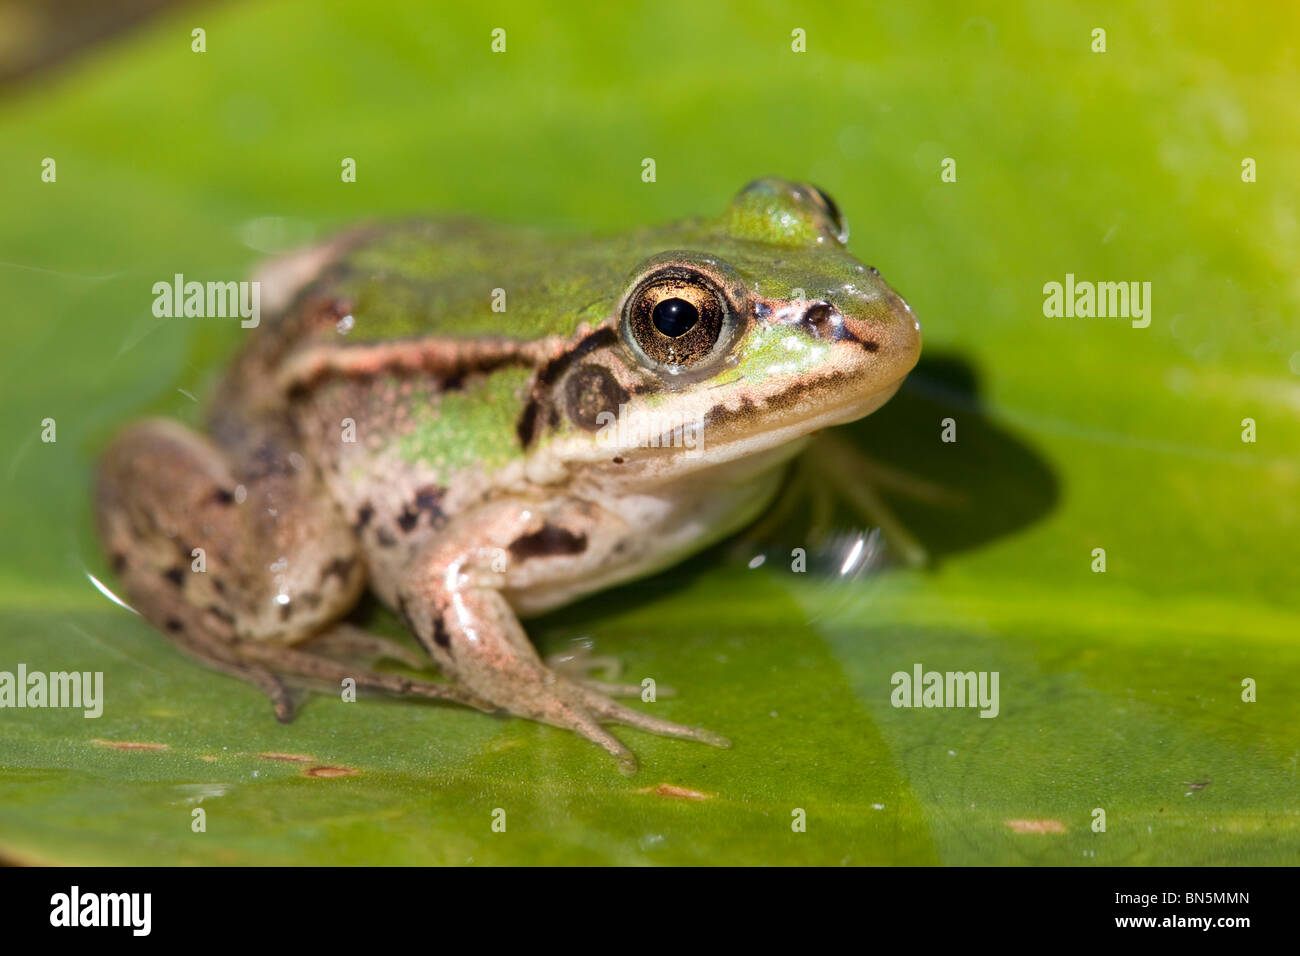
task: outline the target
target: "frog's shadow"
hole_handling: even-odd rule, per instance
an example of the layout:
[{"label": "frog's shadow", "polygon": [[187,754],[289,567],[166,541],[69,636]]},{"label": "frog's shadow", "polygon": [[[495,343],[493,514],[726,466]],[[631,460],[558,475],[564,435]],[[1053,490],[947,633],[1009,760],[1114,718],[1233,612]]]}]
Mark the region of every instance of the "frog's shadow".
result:
[{"label": "frog's shadow", "polygon": [[[927,553],[926,569],[933,571],[952,556],[980,547],[1021,530],[1048,515],[1059,500],[1059,480],[1045,458],[991,418],[981,401],[979,375],[972,364],[959,356],[941,353],[924,356],[895,396],[878,411],[864,419],[835,430],[835,434],[888,474],[903,477],[902,487],[915,486],[938,493],[918,494],[902,491],[886,482],[871,483],[890,511]],[[807,544],[808,509],[796,509],[793,519],[759,544],[751,544],[744,534],[713,547],[664,572],[580,602],[541,619],[544,631],[557,624],[565,631],[597,626],[611,605],[625,611],[660,599],[721,564],[744,565],[757,550],[774,553]],[[863,520],[842,505],[833,513],[837,530],[862,532]],[[812,478],[817,481],[817,464],[812,464]]]}]

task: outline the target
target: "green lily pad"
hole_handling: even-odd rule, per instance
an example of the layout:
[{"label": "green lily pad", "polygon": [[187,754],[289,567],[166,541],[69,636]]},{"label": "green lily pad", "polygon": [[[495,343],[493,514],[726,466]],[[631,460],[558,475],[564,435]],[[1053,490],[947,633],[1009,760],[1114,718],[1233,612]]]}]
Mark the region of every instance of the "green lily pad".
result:
[{"label": "green lily pad", "polygon": [[[1296,13],[1229,19],[1148,2],[1086,12],[1029,4],[977,16],[904,4],[845,12],[715,7],[664,0],[633,14],[609,8],[544,19],[523,5],[430,13],[424,4],[247,4],[182,9],[17,88],[0,101],[0,275],[7,341],[0,358],[5,495],[0,500],[0,671],[103,671],[103,716],[62,709],[0,709],[0,859],[19,863],[1240,864],[1293,862],[1300,854],[1300,463],[1297,182],[1300,120],[1290,46]],[[852,225],[851,248],[906,294],[926,329],[926,356],[899,396],[870,419],[839,431],[891,515],[929,559],[843,576],[807,532],[817,512],[805,507],[763,542],[729,542],[665,574],[546,616],[530,629],[545,654],[583,642],[679,692],[641,707],[730,736],[727,752],[621,730],[643,768],[627,779],[591,744],[552,728],[421,701],[314,696],[291,725],[279,725],[255,689],[192,663],[91,583],[113,583],[92,537],[88,494],[93,460],[115,427],[148,412],[190,421],[242,333],[236,322],[154,319],[151,285],[178,272],[202,278],[245,274],[265,253],[367,217],[447,210],[569,229],[619,229],[719,209],[744,182],[765,173],[812,180],[833,194]],[[1044,316],[1044,285],[1079,280],[1151,282],[1151,322]],[[893,675],[924,670],[999,673],[999,710],[894,707]],[[399,636],[391,616],[372,609],[373,626]],[[492,28],[507,30],[507,52],[491,53]],[[343,158],[356,159],[357,182],[340,181]],[[207,52],[191,52],[193,28],[206,29]],[[807,53],[792,52],[792,30],[806,31]],[[1107,52],[1092,52],[1094,28],[1106,29]],[[57,181],[41,181],[44,158],[57,161]],[[861,530],[842,506],[833,527]]]}]

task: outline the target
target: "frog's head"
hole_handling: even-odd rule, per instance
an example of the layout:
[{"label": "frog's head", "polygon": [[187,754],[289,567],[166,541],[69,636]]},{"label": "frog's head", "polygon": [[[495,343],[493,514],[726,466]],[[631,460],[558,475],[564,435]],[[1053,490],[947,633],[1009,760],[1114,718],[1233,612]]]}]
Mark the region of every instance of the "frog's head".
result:
[{"label": "frog's head", "polygon": [[833,200],[813,186],[763,178],[742,189],[720,219],[683,224],[640,235],[628,256],[635,265],[610,321],[571,348],[551,377],[553,448],[565,459],[612,463],[625,472],[679,473],[748,457],[768,459],[797,451],[800,439],[817,430],[868,415],[892,396],[918,359],[921,343],[919,325],[909,306],[871,269],[846,250],[847,228]]}]

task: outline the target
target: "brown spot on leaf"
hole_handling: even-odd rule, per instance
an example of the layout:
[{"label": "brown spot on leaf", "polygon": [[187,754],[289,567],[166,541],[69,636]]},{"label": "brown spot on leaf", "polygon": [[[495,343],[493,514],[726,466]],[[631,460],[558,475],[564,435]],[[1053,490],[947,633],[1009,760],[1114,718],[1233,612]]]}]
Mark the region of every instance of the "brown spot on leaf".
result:
[{"label": "brown spot on leaf", "polygon": [[92,743],[114,749],[130,751],[141,751],[156,752],[169,750],[169,745],[157,743],[126,741],[113,741],[101,739],[92,739]]},{"label": "brown spot on leaf", "polygon": [[297,763],[314,763],[316,758],[309,755],[274,752],[264,752],[257,755],[260,759]]},{"label": "brown spot on leaf", "polygon": [[1045,819],[1041,820],[1004,820],[1005,825],[1016,833],[1031,834],[1055,834],[1067,832],[1064,824],[1056,820]]},{"label": "brown spot on leaf", "polygon": [[639,789],[635,792],[650,794],[664,798],[672,799],[693,800],[697,801],[711,799],[713,795],[677,785],[666,783],[661,783],[655,787]]},{"label": "brown spot on leaf", "polygon": [[330,778],[356,775],[360,772],[351,768],[324,765],[307,768],[303,772],[304,776],[316,778]]}]

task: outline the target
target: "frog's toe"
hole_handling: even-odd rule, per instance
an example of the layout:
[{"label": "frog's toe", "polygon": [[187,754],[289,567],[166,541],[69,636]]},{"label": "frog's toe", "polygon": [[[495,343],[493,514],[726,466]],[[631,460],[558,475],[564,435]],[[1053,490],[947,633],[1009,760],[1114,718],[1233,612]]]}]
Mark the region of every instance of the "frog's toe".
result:
[{"label": "frog's toe", "polygon": [[588,708],[603,722],[611,722],[640,729],[657,735],[692,740],[720,748],[728,748],[732,745],[727,738],[702,728],[693,727],[669,721],[632,709],[600,695],[591,694],[587,703]]},{"label": "frog's toe", "polygon": [[309,646],[312,650],[345,663],[359,662],[370,668],[385,659],[399,662],[415,670],[424,670],[430,666],[430,660],[415,651],[392,640],[340,621],[312,639]]},{"label": "frog's toe", "polygon": [[545,663],[552,671],[580,682],[584,682],[593,674],[600,673],[606,678],[613,680],[618,678],[622,671],[622,662],[614,655],[594,655],[586,646],[578,646],[573,649],[545,657]]},{"label": "frog's toe", "polygon": [[[592,692],[611,697],[640,698],[646,689],[639,683],[626,683],[615,680],[622,672],[622,662],[614,655],[594,655],[585,646],[550,656],[544,660],[551,671]],[[656,686],[655,691],[656,696],[671,697],[676,693],[672,687]],[[592,677],[598,673],[601,677]]]},{"label": "frog's toe", "polygon": [[613,757],[621,773],[628,776],[634,775],[639,768],[635,755],[612,734],[602,726],[596,717],[586,712],[574,712],[569,720],[564,726],[599,746]]},{"label": "frog's toe", "polygon": [[[592,679],[579,679],[574,682],[595,693],[611,697],[641,698],[645,689],[641,684],[623,683],[613,683],[605,681]],[[656,686],[655,693],[657,697],[670,697],[675,696],[676,692],[672,687]]]}]

